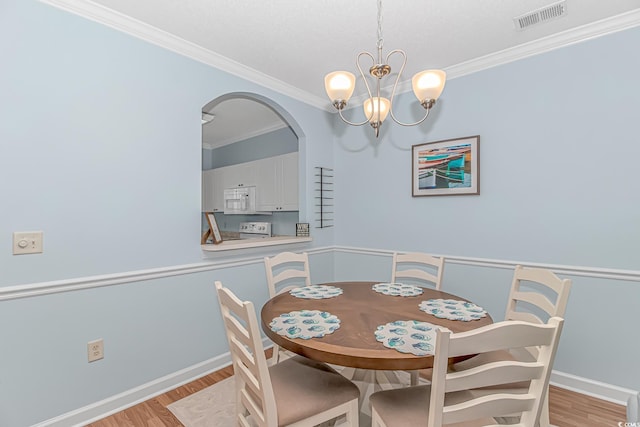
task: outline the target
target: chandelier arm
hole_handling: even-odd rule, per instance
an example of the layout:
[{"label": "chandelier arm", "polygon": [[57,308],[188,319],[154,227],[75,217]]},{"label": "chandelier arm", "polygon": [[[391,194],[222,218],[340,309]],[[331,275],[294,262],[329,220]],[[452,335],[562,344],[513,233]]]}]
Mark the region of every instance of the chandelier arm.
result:
[{"label": "chandelier arm", "polygon": [[[370,100],[372,96],[371,90],[366,77],[364,73],[360,64],[360,59],[363,55],[370,57],[371,61],[372,61],[372,65],[375,65],[375,59],[373,55],[366,51],[364,51],[359,53],[357,58],[356,65],[359,71],[365,85]],[[360,125],[370,122],[373,117],[374,113],[374,109],[372,107],[371,115],[367,117],[366,113],[365,116],[368,119]],[[377,96],[380,97],[379,78],[378,81],[378,92]]]},{"label": "chandelier arm", "polygon": [[425,121],[429,115],[429,114],[431,110],[430,108],[426,110],[426,114],[423,117],[423,118],[413,123],[404,123],[398,120],[391,114],[393,120],[398,124],[402,126],[411,126],[418,125]]},{"label": "chandelier arm", "polygon": [[418,121],[411,123],[405,123],[396,118],[393,111],[393,101],[400,78],[404,70],[406,64],[407,58],[406,54],[402,49],[397,49],[392,51],[387,55],[386,60],[387,63],[390,63],[390,57],[394,54],[398,53],[402,56],[403,60],[402,64],[395,80],[390,98],[390,114],[393,121],[400,125],[405,126],[412,126],[417,125],[423,122],[428,117],[430,109],[428,109],[424,117]]},{"label": "chandelier arm", "polygon": [[[373,56],[368,52],[364,51],[359,54],[357,58],[356,65],[362,77],[368,93],[370,98],[372,97],[370,87],[363,71],[360,64],[360,58],[363,56],[368,56],[372,59],[372,64],[375,64],[375,60]],[[340,117],[342,121],[350,125],[355,126],[361,126],[369,123],[372,118],[374,113],[372,108],[371,114],[365,121],[356,123],[352,122],[345,118],[342,112],[344,108],[339,108],[338,111]]]},{"label": "chandelier arm", "polygon": [[343,109],[338,109],[338,111],[339,115],[343,122],[353,126],[361,126],[366,124],[370,122],[367,120],[364,121],[360,123],[355,123],[348,120],[344,117],[342,113]]}]

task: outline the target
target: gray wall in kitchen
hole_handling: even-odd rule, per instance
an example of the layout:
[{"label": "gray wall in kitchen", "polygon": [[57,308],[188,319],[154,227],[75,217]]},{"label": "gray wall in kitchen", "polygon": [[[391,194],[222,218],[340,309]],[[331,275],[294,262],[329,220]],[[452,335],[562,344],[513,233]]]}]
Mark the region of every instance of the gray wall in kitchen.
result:
[{"label": "gray wall in kitchen", "polygon": [[213,169],[223,167],[280,155],[298,151],[298,141],[297,137],[290,127],[280,129],[218,148],[211,150],[207,149],[203,149],[203,170]]}]

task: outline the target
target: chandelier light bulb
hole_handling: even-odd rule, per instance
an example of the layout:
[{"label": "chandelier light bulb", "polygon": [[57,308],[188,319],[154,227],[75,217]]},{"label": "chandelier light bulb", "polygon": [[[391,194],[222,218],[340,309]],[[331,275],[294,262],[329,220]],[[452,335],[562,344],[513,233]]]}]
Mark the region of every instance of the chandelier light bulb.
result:
[{"label": "chandelier light bulb", "polygon": [[412,79],[412,85],[414,93],[418,100],[422,103],[426,101],[437,100],[441,94],[444,88],[446,80],[446,73],[441,70],[425,70],[414,75]]},{"label": "chandelier light bulb", "polygon": [[372,125],[375,124],[378,126],[384,121],[389,113],[391,104],[387,98],[379,97],[374,97],[366,100],[363,105],[364,112],[369,121]]},{"label": "chandelier light bulb", "polygon": [[344,71],[336,71],[325,75],[325,89],[329,98],[330,98],[333,103],[342,101],[345,104],[351,97],[355,88],[355,75],[352,73]]}]

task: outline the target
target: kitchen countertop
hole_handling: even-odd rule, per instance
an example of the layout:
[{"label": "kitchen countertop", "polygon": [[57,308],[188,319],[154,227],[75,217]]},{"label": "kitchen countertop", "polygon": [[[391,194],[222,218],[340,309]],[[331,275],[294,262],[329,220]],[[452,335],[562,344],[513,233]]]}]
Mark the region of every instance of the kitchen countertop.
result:
[{"label": "kitchen countertop", "polygon": [[312,237],[282,236],[276,236],[268,238],[243,239],[231,240],[225,240],[223,235],[223,241],[218,244],[207,244],[201,245],[203,251],[214,252],[261,247],[268,246],[290,244],[309,242],[312,241]]}]

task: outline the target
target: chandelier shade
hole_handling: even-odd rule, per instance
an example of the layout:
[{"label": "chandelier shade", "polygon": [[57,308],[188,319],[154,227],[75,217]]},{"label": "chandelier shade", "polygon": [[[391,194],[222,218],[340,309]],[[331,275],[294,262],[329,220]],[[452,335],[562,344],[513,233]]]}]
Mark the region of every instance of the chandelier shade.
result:
[{"label": "chandelier shade", "polygon": [[374,98],[370,98],[365,101],[363,105],[365,116],[369,118],[370,124],[375,127],[381,125],[386,118],[390,111],[391,102],[390,104],[390,100],[382,97],[376,97]]},{"label": "chandelier shade", "polygon": [[412,85],[413,91],[416,97],[421,104],[426,101],[432,100],[435,102],[439,97],[444,89],[446,78],[446,73],[441,70],[425,70],[414,75],[412,79]]},{"label": "chandelier shade", "polygon": [[354,74],[346,71],[336,71],[325,75],[325,89],[332,102],[341,101],[347,102],[351,97],[355,88],[355,80],[356,78]]},{"label": "chandelier shade", "polygon": [[[426,111],[421,119],[413,123],[405,123],[396,118],[393,111],[396,89],[406,64],[407,56],[403,50],[397,49],[390,52],[383,63],[382,54],[383,39],[382,34],[382,7],[381,0],[378,0],[378,26],[377,59],[370,53],[365,51],[357,56],[356,65],[366,87],[368,96],[363,104],[363,108],[366,120],[355,123],[348,120],[344,117],[343,112],[355,89],[356,77],[353,73],[342,71],[331,72],[325,76],[325,90],[332,104],[338,111],[340,118],[349,125],[360,126],[369,123],[375,130],[376,137],[378,138],[380,127],[389,114],[394,122],[403,126],[413,126],[424,122],[428,116],[430,111],[442,93],[446,82],[446,73],[441,70],[425,70],[413,75],[412,84],[413,91],[420,104]],[[391,74],[389,60],[392,55],[400,55],[403,59],[389,98],[381,95],[381,80]],[[362,57],[367,57],[372,61],[369,70],[370,78],[366,77],[360,62]],[[373,93],[368,81],[372,78],[375,84]]]}]

